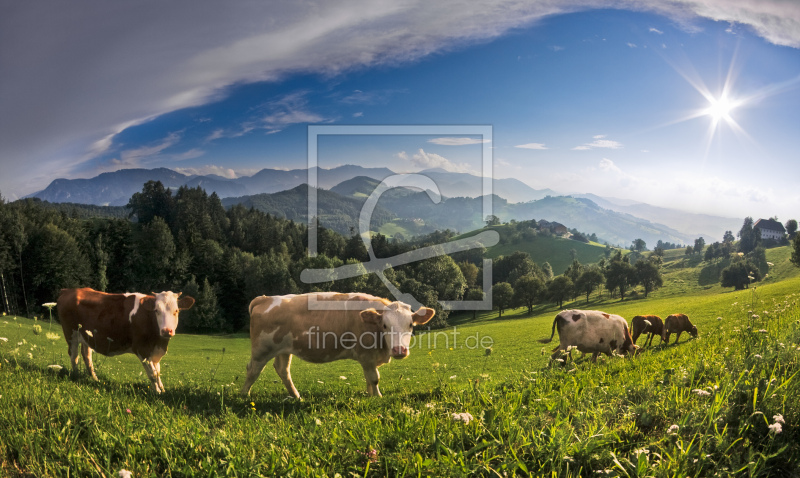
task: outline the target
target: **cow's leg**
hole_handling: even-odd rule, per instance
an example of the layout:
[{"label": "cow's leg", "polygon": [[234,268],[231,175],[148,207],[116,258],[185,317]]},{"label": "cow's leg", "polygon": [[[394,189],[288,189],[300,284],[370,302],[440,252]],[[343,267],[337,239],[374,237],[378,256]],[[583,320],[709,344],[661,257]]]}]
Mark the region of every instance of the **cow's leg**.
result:
[{"label": "cow's leg", "polygon": [[155,364],[148,359],[150,358],[139,357],[142,364],[145,370],[145,372],[149,378],[151,383],[151,388],[157,393],[161,393],[161,388],[159,385],[159,379],[157,369]]},{"label": "cow's leg", "polygon": [[368,395],[382,397],[381,393],[378,386],[380,378],[380,374],[377,368],[374,364],[362,364],[362,366],[367,385],[366,391]]},{"label": "cow's leg", "polygon": [[156,379],[156,385],[158,389],[159,393],[165,391],[165,389],[161,380],[160,366],[160,362],[161,361],[153,363]]},{"label": "cow's leg", "polygon": [[253,354],[250,361],[247,365],[246,370],[246,378],[241,393],[242,396],[249,396],[250,390],[268,362],[274,358],[277,354],[276,352],[267,352],[269,353],[257,355]]},{"label": "cow's leg", "polygon": [[[640,335],[640,333],[637,329],[636,331],[634,331],[632,338],[633,343],[636,344],[638,339]],[[645,343],[646,345],[646,342]]]},{"label": "cow's leg", "polygon": [[88,372],[91,376],[94,381],[99,381],[98,377],[97,377],[93,367],[92,356],[92,349],[84,342],[81,347],[81,353]]},{"label": "cow's leg", "polygon": [[70,357],[70,361],[72,366],[72,373],[73,377],[78,377],[78,369],[80,349],[80,338],[78,330],[72,330],[67,339],[68,345],[68,352]]},{"label": "cow's leg", "polygon": [[592,363],[596,363],[598,357],[600,352],[594,352],[592,355],[591,361]]},{"label": "cow's leg", "polygon": [[273,365],[278,375],[282,381],[289,394],[294,398],[299,399],[300,395],[293,383],[290,371],[292,356],[291,354],[280,354],[275,357]]},{"label": "cow's leg", "polygon": [[[650,347],[652,344],[652,342],[654,335],[655,334],[649,333],[647,339],[645,343],[645,346]],[[635,341],[634,342],[635,344]]]},{"label": "cow's leg", "polygon": [[668,344],[669,346],[669,340],[671,333],[665,331],[662,335],[662,342],[665,342],[667,346]]},{"label": "cow's leg", "polygon": [[679,340],[680,336],[682,332],[677,332],[676,337],[675,344],[677,344]]}]

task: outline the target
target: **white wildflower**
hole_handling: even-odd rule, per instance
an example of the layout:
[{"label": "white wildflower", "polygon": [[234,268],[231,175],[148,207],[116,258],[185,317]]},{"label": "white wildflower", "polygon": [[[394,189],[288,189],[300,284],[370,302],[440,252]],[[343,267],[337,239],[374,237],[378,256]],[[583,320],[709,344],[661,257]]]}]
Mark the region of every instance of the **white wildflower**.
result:
[{"label": "white wildflower", "polygon": [[773,418],[774,422],[782,424],[786,424],[785,423],[783,416],[781,414],[777,414],[773,416]]},{"label": "white wildflower", "polygon": [[62,366],[57,364],[53,364],[48,366],[48,369],[52,370],[55,372],[59,372],[63,368]]},{"label": "white wildflower", "polygon": [[769,425],[769,432],[777,435],[778,434],[782,432],[782,428],[781,424],[776,422],[771,425]]},{"label": "white wildflower", "polygon": [[760,359],[764,358],[759,354],[756,354],[755,353],[754,358]]},{"label": "white wildflower", "polygon": [[28,358],[32,360],[33,358],[33,354],[30,352],[27,353]]},{"label": "white wildflower", "polygon": [[667,429],[668,434],[677,434],[678,431],[680,427],[676,424],[674,424],[670,426],[668,430]]},{"label": "white wildflower", "polygon": [[322,421],[318,418],[315,418],[315,423],[317,426],[321,426],[322,425]]},{"label": "white wildflower", "polygon": [[8,342],[8,338],[4,337],[0,337],[0,341],[4,342]]},{"label": "white wildflower", "polygon": [[133,474],[129,471],[124,469],[120,469],[118,473],[119,478],[132,478]]},{"label": "white wildflower", "polygon": [[461,412],[463,413],[452,413],[451,418],[455,421],[461,421],[465,423],[465,424],[469,424],[474,418],[470,413],[466,412]]},{"label": "white wildflower", "polygon": [[450,380],[454,380],[458,377],[455,375],[453,375],[449,377]]},{"label": "white wildflower", "polygon": [[53,302],[50,302],[42,304],[44,307],[51,308],[56,306],[57,304]]},{"label": "white wildflower", "polygon": [[759,319],[759,315],[753,314],[751,317],[751,319]]},{"label": "white wildflower", "polygon": [[46,334],[46,338],[54,341],[59,339],[60,337],[58,334],[50,332],[47,332]]},{"label": "white wildflower", "polygon": [[437,406],[433,403],[426,403],[425,406],[427,408],[432,409],[436,407]]},{"label": "white wildflower", "polygon": [[718,322],[719,321],[723,320],[723,318],[721,317],[717,317]]},{"label": "white wildflower", "polygon": [[93,338],[93,334],[92,331],[88,330],[85,330],[86,335]]},{"label": "white wildflower", "polygon": [[339,379],[342,380],[347,380],[347,377],[345,376],[339,376]]}]

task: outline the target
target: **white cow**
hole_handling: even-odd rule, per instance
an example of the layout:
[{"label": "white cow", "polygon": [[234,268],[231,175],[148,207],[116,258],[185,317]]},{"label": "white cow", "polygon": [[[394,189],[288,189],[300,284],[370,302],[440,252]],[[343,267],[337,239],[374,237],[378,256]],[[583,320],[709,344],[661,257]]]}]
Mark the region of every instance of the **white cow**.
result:
[{"label": "white cow", "polygon": [[377,368],[394,358],[402,359],[408,356],[413,326],[427,323],[434,315],[434,309],[423,307],[415,312],[404,302],[396,302],[366,294],[325,292],[297,295],[256,297],[250,304],[250,317],[251,359],[247,366],[247,375],[241,394],[248,395],[252,386],[268,362],[274,358],[274,367],[290,395],[296,399],[300,396],[292,381],[290,367],[293,354],[314,364],[352,358],[361,364],[367,383],[367,394],[381,396],[378,386],[380,375]]},{"label": "white cow", "polygon": [[615,352],[621,354],[636,353],[639,347],[634,344],[631,338],[626,320],[620,316],[594,310],[563,310],[556,316],[553,323],[551,337],[547,339],[540,339],[540,343],[550,343],[557,327],[561,344],[555,349],[551,358],[555,359],[571,347],[575,347],[583,353],[592,353],[592,361],[596,362],[597,357],[601,352],[610,356]]}]

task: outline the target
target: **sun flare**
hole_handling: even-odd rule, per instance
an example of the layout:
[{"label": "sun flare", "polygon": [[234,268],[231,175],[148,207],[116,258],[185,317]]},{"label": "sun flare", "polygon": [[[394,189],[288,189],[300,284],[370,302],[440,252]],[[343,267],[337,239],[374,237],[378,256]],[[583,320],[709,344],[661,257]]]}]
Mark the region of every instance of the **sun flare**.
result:
[{"label": "sun flare", "polygon": [[710,104],[704,113],[709,116],[711,116],[716,122],[722,119],[731,120],[730,114],[738,105],[738,103],[724,95],[717,98],[709,98],[709,102]]}]

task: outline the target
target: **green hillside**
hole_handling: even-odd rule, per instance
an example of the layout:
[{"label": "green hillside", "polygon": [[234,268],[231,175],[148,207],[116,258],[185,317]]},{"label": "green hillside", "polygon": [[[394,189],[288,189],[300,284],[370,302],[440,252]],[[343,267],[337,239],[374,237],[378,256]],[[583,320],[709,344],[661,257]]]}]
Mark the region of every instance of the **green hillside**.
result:
[{"label": "green hillside", "polygon": [[507,224],[489,227],[454,237],[453,240],[470,237],[486,230],[496,230],[500,235],[500,243],[487,249],[486,257],[494,259],[500,256],[506,256],[518,251],[525,252],[529,254],[534,262],[541,264],[548,261],[556,275],[563,273],[572,262],[572,256],[570,251],[574,249],[577,253],[577,259],[583,264],[599,262],[605,255],[606,246],[593,242],[585,243],[570,239],[545,235],[540,235],[527,239],[514,239],[514,226]]}]

